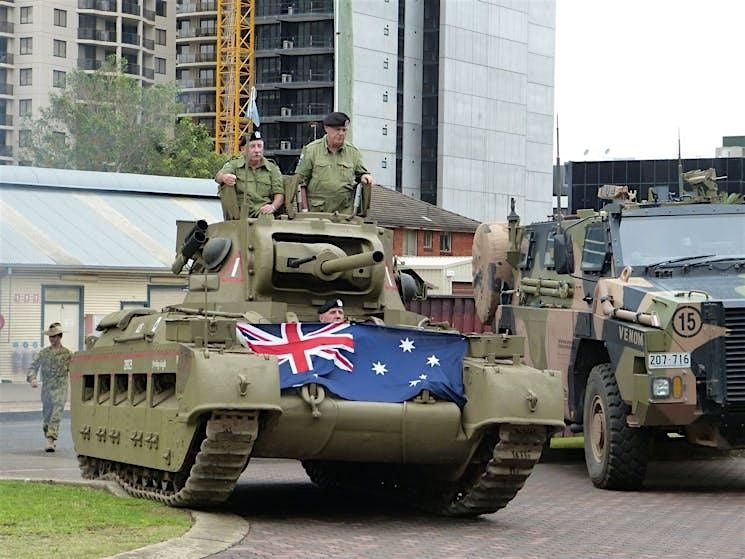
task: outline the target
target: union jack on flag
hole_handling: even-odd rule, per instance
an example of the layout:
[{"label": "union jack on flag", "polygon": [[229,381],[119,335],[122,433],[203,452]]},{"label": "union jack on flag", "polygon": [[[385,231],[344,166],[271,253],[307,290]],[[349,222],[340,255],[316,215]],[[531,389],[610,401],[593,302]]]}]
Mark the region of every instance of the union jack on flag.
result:
[{"label": "union jack on flag", "polygon": [[351,333],[340,333],[351,325],[344,323],[335,323],[323,325],[319,328],[304,332],[301,323],[281,323],[280,335],[274,335],[255,325],[240,323],[236,325],[241,343],[257,353],[275,355],[280,365],[288,363],[295,375],[313,370],[312,355],[331,361],[340,369],[351,372],[353,368],[351,361],[339,351],[354,352],[354,341]]},{"label": "union jack on flag", "polygon": [[462,407],[466,403],[462,374],[463,361],[467,344],[465,337],[459,334],[356,323],[305,323],[255,324],[237,323],[236,328],[237,337],[244,346],[257,353],[273,355],[277,358],[281,389],[288,389],[310,383],[321,384],[337,396],[350,400],[378,402],[403,402],[417,396],[423,389]]}]

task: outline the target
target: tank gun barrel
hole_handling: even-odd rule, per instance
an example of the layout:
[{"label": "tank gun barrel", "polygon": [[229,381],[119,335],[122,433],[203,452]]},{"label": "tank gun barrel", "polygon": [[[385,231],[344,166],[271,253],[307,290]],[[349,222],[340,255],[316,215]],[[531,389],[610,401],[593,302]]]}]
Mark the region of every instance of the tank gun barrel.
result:
[{"label": "tank gun barrel", "polygon": [[321,272],[325,274],[332,274],[346,271],[354,269],[372,266],[382,261],[384,257],[383,251],[375,250],[377,251],[365,252],[358,254],[327,260],[321,263],[320,268]]}]

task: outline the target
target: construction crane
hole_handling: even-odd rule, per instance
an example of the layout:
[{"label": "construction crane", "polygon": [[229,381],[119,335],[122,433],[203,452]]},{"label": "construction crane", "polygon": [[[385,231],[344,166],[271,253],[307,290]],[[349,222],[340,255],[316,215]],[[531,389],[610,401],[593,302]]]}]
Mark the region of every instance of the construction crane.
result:
[{"label": "construction crane", "polygon": [[241,136],[251,131],[254,123],[246,116],[251,100],[251,95],[255,74],[255,60],[254,55],[255,39],[254,34],[255,0],[217,0],[217,31],[215,151],[219,153],[237,154]]}]

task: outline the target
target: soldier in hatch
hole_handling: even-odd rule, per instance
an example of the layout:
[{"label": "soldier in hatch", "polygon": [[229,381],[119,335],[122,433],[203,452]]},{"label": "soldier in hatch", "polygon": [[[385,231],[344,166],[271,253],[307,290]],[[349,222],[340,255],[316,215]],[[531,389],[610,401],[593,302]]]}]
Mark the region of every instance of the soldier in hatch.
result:
[{"label": "soldier in hatch", "polygon": [[343,302],[339,299],[333,299],[325,302],[318,310],[318,320],[322,323],[328,323],[345,322],[345,313],[343,307]]},{"label": "soldier in hatch", "polygon": [[67,398],[69,365],[72,353],[61,344],[63,331],[60,323],[56,322],[51,324],[44,334],[49,337],[50,345],[40,351],[31,364],[27,376],[27,381],[34,387],[38,387],[37,379],[40,374],[42,385],[41,393],[43,417],[43,430],[47,441],[46,452],[55,452],[56,441],[59,435],[59,425]]},{"label": "soldier in hatch", "polygon": [[257,217],[262,214],[273,214],[279,210],[284,201],[284,190],[281,172],[276,164],[264,158],[264,141],[260,131],[256,128],[247,139],[244,135],[240,143],[242,153],[228,160],[216,175],[215,180],[219,185],[218,190],[225,220],[241,219],[241,211],[245,211],[245,217]]},{"label": "soldier in hatch", "polygon": [[373,178],[364,165],[360,152],[356,147],[345,141],[350,118],[343,112],[332,112],[323,119],[325,133],[323,137],[304,146],[296,171],[300,181],[307,185],[310,211],[337,212],[351,214],[353,209],[356,181],[368,186],[373,185]]}]

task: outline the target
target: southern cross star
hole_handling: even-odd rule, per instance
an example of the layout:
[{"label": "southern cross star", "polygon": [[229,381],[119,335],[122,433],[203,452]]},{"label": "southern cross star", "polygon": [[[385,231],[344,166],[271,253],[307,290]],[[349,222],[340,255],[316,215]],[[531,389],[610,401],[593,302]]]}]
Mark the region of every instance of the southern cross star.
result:
[{"label": "southern cross star", "polygon": [[415,350],[414,342],[407,337],[406,339],[401,340],[401,344],[399,346],[403,351],[404,352],[411,352],[414,348]]},{"label": "southern cross star", "polygon": [[440,362],[438,358],[437,358],[434,354],[427,358],[427,363],[430,367],[439,366]]},{"label": "southern cross star", "polygon": [[372,367],[372,369],[375,373],[377,375],[385,375],[385,373],[389,371],[387,371],[386,365],[378,361],[378,362],[374,363]]}]

